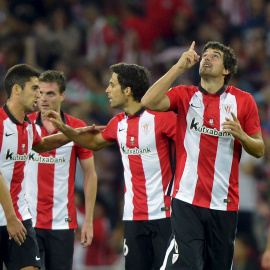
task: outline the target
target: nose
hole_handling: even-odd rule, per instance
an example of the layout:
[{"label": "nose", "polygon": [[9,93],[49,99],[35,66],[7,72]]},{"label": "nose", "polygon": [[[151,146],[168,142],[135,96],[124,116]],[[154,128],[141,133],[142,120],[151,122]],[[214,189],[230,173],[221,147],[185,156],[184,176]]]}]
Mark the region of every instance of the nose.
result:
[{"label": "nose", "polygon": [[37,89],[36,93],[36,97],[38,98],[42,98],[41,97],[40,89]]}]

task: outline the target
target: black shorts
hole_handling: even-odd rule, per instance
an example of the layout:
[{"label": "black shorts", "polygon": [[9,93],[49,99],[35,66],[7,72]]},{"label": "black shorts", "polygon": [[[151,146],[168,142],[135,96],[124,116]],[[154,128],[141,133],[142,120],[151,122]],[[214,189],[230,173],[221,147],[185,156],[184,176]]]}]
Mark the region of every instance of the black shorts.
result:
[{"label": "black shorts", "polygon": [[190,269],[195,270],[229,270],[231,269],[234,250],[234,242],[236,234],[237,223],[238,215],[238,211],[225,211],[213,210],[192,205],[176,199],[172,199],[172,213],[171,220],[173,233],[161,269],[177,269],[186,270]]},{"label": "black shorts", "polygon": [[36,239],[36,235],[33,227],[32,226],[32,220],[30,219],[22,222],[25,227],[27,231],[26,238],[24,242],[20,247],[13,239],[9,241],[9,237],[6,226],[1,226],[0,229],[0,270],[2,265],[3,261],[8,269],[17,270],[29,266],[39,267],[41,266],[39,253]]},{"label": "black shorts", "polygon": [[162,264],[165,254],[169,239],[171,235],[171,225],[170,218],[164,218],[164,219],[144,221],[124,221],[124,245],[125,267],[126,270],[144,270],[159,269]]},{"label": "black shorts", "polygon": [[72,270],[73,259],[74,247],[74,229],[55,230],[43,229],[35,228],[39,248],[39,252],[41,257],[42,265],[42,269],[45,269],[43,265],[46,265],[46,269],[55,270]]}]

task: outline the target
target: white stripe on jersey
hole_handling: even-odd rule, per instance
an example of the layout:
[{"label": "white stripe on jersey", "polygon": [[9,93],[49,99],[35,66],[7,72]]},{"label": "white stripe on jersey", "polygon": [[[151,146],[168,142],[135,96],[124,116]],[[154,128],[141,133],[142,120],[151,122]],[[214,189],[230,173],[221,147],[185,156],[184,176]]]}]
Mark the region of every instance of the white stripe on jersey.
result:
[{"label": "white stripe on jersey", "polygon": [[[234,140],[229,140],[219,137],[218,144],[218,149],[222,149],[222,151],[217,150],[216,156],[214,180],[213,184],[212,193],[216,195],[211,197],[211,201],[210,208],[212,209],[227,210],[227,205],[222,202],[219,198],[227,198],[228,194],[229,185],[229,181],[224,181],[224,179],[229,179],[230,177],[232,162],[233,158],[234,144]],[[220,104],[232,104],[234,111],[235,116],[237,117],[237,105],[235,97],[229,93],[223,93],[220,99]],[[225,121],[225,116],[230,118],[230,114],[225,115],[220,106],[220,130],[224,129],[221,124]],[[223,160],[226,159],[226,162]]]},{"label": "white stripe on jersey", "polygon": [[[197,170],[198,164],[198,160],[200,151],[199,147],[200,143],[201,133],[197,132],[196,133],[192,132],[188,126],[185,135],[184,145],[185,149],[192,149],[191,151],[187,151],[187,157],[185,166],[182,178],[180,184],[180,190],[177,194],[177,198],[182,198],[180,199],[188,203],[192,203],[194,196],[197,182],[198,178]],[[193,104],[193,106],[200,107],[202,113],[204,109],[204,105],[202,101],[202,96],[200,92],[196,92],[190,101],[190,104]],[[190,107],[189,111],[186,116],[187,123],[191,123],[192,119],[195,116],[189,112],[193,109]]]},{"label": "white stripe on jersey", "polygon": [[[65,218],[69,217],[68,208],[67,209],[68,201],[68,192],[69,186],[67,182],[67,179],[69,179],[69,166],[67,167],[70,163],[71,151],[74,143],[72,141],[64,146],[65,150],[66,149],[65,153],[66,163],[62,164],[61,163],[55,164],[54,179],[57,179],[57,181],[54,181],[54,196],[53,201],[55,202],[59,201],[59,194],[61,194],[61,203],[55,204],[59,207],[54,206],[52,210],[53,212],[52,228],[63,229],[67,229],[68,225],[66,221],[65,222]],[[61,148],[56,149],[56,157],[59,156],[63,156],[63,147],[60,147]],[[67,149],[71,149],[68,152]]]},{"label": "white stripe on jersey", "polygon": [[149,142],[151,142],[151,154],[147,154],[141,155],[142,162],[144,170],[145,178],[147,179],[146,183],[146,187],[147,197],[152,199],[148,204],[148,208],[149,218],[150,220],[164,217],[166,216],[160,210],[164,205],[164,201],[159,198],[162,198],[164,193],[162,183],[161,181],[162,177],[161,170],[160,161],[157,150],[156,145],[155,127],[148,128],[150,130],[144,133],[143,128],[144,123],[148,123],[155,124],[154,120],[155,116],[145,111],[145,116],[140,118],[139,125],[139,148],[142,149],[149,147]]}]

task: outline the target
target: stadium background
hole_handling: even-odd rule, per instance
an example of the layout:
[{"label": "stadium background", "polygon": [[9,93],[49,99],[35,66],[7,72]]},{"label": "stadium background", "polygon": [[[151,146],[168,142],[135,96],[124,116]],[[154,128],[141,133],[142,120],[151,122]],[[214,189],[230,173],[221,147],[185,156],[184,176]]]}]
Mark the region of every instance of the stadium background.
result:
[{"label": "stadium background", "polygon": [[[266,149],[265,157],[257,160],[243,154],[240,171],[240,211],[233,270],[260,270],[260,256],[264,252],[270,219],[270,108],[270,0],[80,0],[0,0],[0,1],[0,106],[5,103],[6,97],[3,88],[3,78],[9,67],[19,63],[28,63],[41,70],[53,69],[62,70],[67,77],[67,94],[63,107],[64,111],[83,120],[88,124],[105,125],[119,110],[111,109],[105,92],[110,76],[109,65],[119,62],[135,63],[146,66],[150,70],[153,82],[166,72],[189,47],[192,41],[196,41],[195,50],[200,54],[203,45],[210,40],[216,40],[231,46],[239,59],[238,74],[228,83],[251,93],[257,102]],[[88,250],[82,250],[77,238],[75,243],[74,270],[91,269],[123,269],[122,244],[122,230],[123,180],[121,159],[116,145],[95,153],[95,161],[98,178],[98,194],[95,212],[95,228],[93,245]],[[76,181],[76,194],[79,225],[81,225],[84,211],[81,171],[78,166]],[[175,84],[199,84],[198,70],[195,66],[176,80]]]}]

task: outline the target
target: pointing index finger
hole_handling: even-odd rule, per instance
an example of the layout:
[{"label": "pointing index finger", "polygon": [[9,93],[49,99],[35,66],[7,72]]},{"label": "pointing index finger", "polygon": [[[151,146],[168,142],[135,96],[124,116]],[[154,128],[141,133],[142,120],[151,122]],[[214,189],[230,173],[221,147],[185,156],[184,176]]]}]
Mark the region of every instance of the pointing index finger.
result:
[{"label": "pointing index finger", "polygon": [[189,49],[189,51],[195,50],[194,49],[195,45],[195,41],[193,41]]}]

